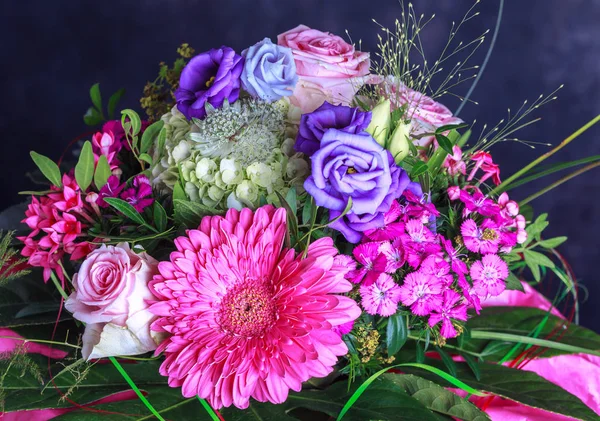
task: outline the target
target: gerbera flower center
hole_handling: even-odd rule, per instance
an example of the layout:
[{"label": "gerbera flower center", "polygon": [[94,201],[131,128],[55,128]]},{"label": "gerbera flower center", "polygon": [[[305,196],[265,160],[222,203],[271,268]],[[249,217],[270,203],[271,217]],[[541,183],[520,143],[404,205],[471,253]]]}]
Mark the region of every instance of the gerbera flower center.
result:
[{"label": "gerbera flower center", "polygon": [[273,296],[272,288],[263,280],[255,279],[248,279],[228,290],[220,304],[217,316],[217,321],[223,330],[230,334],[245,337],[255,337],[263,335],[277,320],[277,311]]}]

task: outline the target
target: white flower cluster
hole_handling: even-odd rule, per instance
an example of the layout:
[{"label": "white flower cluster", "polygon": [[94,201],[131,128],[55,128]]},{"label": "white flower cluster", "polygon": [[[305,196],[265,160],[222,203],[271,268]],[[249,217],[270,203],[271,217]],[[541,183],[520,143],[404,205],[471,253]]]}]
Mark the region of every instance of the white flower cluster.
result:
[{"label": "white flower cluster", "polygon": [[180,181],[190,200],[219,209],[250,207],[257,208],[262,199],[269,203],[277,202],[276,191],[284,196],[289,188],[293,186],[300,190],[309,171],[309,166],[303,155],[294,152],[295,127],[287,124],[288,104],[286,100],[268,103],[251,99],[241,99],[233,104],[225,104],[222,108],[209,110],[206,119],[190,122],[175,108],[162,118],[165,123],[165,143],[156,148],[153,171],[154,182],[160,189],[171,188]]}]

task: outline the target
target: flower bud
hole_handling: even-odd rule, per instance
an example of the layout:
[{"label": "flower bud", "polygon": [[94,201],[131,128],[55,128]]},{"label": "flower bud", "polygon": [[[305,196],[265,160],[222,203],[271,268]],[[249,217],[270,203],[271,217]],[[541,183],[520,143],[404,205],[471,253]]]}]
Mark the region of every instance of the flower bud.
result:
[{"label": "flower bud", "polygon": [[395,160],[396,164],[400,164],[401,161],[408,156],[410,150],[409,145],[409,141],[410,123],[406,124],[402,121],[399,121],[398,124],[393,133],[390,140],[389,140],[387,149],[390,151]]},{"label": "flower bud", "polygon": [[448,186],[447,192],[449,197],[451,201],[457,200],[459,199],[461,190],[460,189],[458,186],[450,186],[449,188]]},{"label": "flower bud", "polygon": [[391,123],[391,103],[389,99],[386,99],[375,106],[371,112],[371,121],[366,130],[382,147],[386,147],[386,141],[388,137]]}]

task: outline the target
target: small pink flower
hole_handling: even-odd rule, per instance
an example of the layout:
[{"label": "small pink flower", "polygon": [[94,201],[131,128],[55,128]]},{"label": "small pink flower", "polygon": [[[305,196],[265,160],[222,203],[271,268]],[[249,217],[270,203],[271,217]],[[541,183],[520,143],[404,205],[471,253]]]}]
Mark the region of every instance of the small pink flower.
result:
[{"label": "small pink flower", "polygon": [[445,290],[443,296],[443,301],[440,307],[433,309],[428,321],[429,326],[433,327],[441,322],[442,324],[440,334],[446,339],[457,337],[457,332],[452,322],[452,319],[466,321],[467,319],[467,305],[458,302],[462,300],[461,295],[452,290]]},{"label": "small pink flower", "polygon": [[363,266],[349,274],[349,276],[354,283],[358,283],[362,282],[367,285],[373,283],[378,276],[386,270],[387,260],[385,255],[380,250],[382,243],[378,242],[362,243],[355,247],[353,251],[354,258]]},{"label": "small pink flower", "polygon": [[122,143],[116,139],[112,131],[107,131],[103,132],[98,132],[92,136],[92,148],[94,155],[96,165],[101,155],[106,157],[111,170],[118,168],[119,163],[116,156],[122,147]]},{"label": "small pink flower", "polygon": [[496,254],[487,254],[479,261],[474,262],[471,266],[470,271],[471,278],[473,279],[473,287],[476,293],[481,297],[496,296],[503,292],[505,288],[505,284],[504,280],[508,277],[509,273],[507,264]]},{"label": "small pink flower", "polygon": [[373,315],[378,315],[388,317],[396,313],[400,297],[400,287],[396,284],[391,276],[385,273],[381,273],[375,282],[368,286],[364,285],[360,286],[360,293],[362,298],[361,303],[366,312]]},{"label": "small pink flower", "polygon": [[485,254],[497,252],[500,241],[500,236],[497,230],[497,225],[490,219],[484,220],[480,227],[473,219],[466,219],[461,226],[461,232],[465,246],[470,252]]},{"label": "small pink flower", "polygon": [[432,203],[429,203],[425,195],[418,195],[407,189],[403,193],[403,197],[406,201],[406,205],[404,207],[404,220],[406,221],[411,218],[420,220],[424,224],[430,222],[432,218],[439,216],[439,212]]},{"label": "small pink flower", "polygon": [[482,308],[481,302],[479,297],[467,280],[465,276],[459,272],[457,282],[458,286],[462,289],[463,295],[468,303],[469,303],[470,307],[474,308],[477,314],[480,314],[480,311]]},{"label": "small pink flower", "polygon": [[451,267],[441,256],[435,255],[429,255],[422,263],[419,269],[421,273],[432,276],[442,283],[446,287],[450,286],[454,280],[454,276],[450,271]]},{"label": "small pink flower", "polygon": [[62,214],[62,220],[59,221],[52,225],[52,229],[57,233],[62,234],[62,242],[66,244],[71,243],[81,234],[81,222],[78,221],[76,217],[66,212]]},{"label": "small pink flower", "polygon": [[131,204],[138,212],[142,212],[147,207],[151,205],[155,201],[152,197],[152,187],[148,178],[145,175],[141,174],[135,177],[133,181],[133,187],[130,188],[124,191],[120,194],[120,198]]},{"label": "small pink flower", "polygon": [[460,257],[465,255],[458,254],[460,253],[453,246],[451,240],[445,238],[441,235],[439,235],[438,238],[442,244],[447,255],[447,259],[450,261],[452,270],[458,274],[464,274],[468,273],[467,265]]},{"label": "small pink flower", "polygon": [[69,177],[67,174],[63,174],[62,181],[63,186],[60,192],[48,194],[47,197],[54,201],[53,206],[57,209],[64,212],[73,211],[80,211],[83,207],[83,202],[80,193],[80,189],[74,178]]},{"label": "small pink flower", "polygon": [[406,233],[402,237],[404,244],[417,243],[422,243],[431,242],[435,240],[435,236],[420,220],[416,219],[412,219],[407,222],[405,227]]},{"label": "small pink flower", "polygon": [[526,220],[524,216],[522,215],[517,215],[515,219],[517,228],[517,242],[518,244],[522,244],[526,242],[528,237],[528,234],[525,228],[526,228]]},{"label": "small pink flower", "polygon": [[449,186],[447,190],[448,195],[451,201],[459,200],[461,191],[459,186]]},{"label": "small pink flower", "polygon": [[405,250],[403,246],[400,238],[396,238],[392,243],[387,242],[381,245],[380,252],[386,257],[387,261],[385,272],[392,274],[394,273],[403,266],[406,260],[405,257]]},{"label": "small pink flower", "polygon": [[365,237],[373,241],[382,241],[395,239],[401,235],[404,231],[404,224],[401,222],[397,222],[402,213],[402,209],[398,202],[394,200],[391,205],[390,209],[384,214],[384,225],[380,228],[369,230],[364,232]]},{"label": "small pink flower", "polygon": [[109,204],[103,200],[106,198],[118,198],[122,190],[126,187],[125,183],[121,184],[118,177],[112,174],[108,179],[107,183],[100,189],[96,203],[99,206],[103,208],[108,208]]},{"label": "small pink flower", "polygon": [[454,145],[452,149],[453,153],[452,155],[448,155],[446,159],[443,164],[443,167],[447,169],[449,176],[455,176],[461,174],[466,175],[466,165],[462,158],[462,151],[458,145]]},{"label": "small pink flower", "polygon": [[495,216],[499,214],[500,208],[497,203],[483,195],[481,191],[476,187],[473,194],[471,195],[465,190],[461,190],[459,198],[465,205],[463,216],[468,216],[472,212],[476,212],[484,216]]},{"label": "small pink flower", "polygon": [[403,285],[400,288],[400,299],[403,305],[410,306],[411,310],[415,315],[422,316],[430,314],[433,309],[440,306],[442,302],[441,293],[444,285],[438,280],[430,275],[426,275],[420,272],[412,272],[405,277]]},{"label": "small pink flower", "polygon": [[504,191],[498,198],[498,203],[500,207],[502,215],[507,218],[510,217],[516,217],[519,212],[519,208],[518,204],[514,201],[510,200],[508,194]]},{"label": "small pink flower", "polygon": [[475,167],[471,171],[467,179],[470,182],[474,177],[476,172],[480,169],[484,170],[484,175],[479,179],[480,183],[482,183],[491,177],[496,185],[499,185],[501,182],[499,173],[499,169],[498,165],[494,164],[492,158],[491,154],[483,151],[477,151],[471,158],[472,161],[475,161]]}]

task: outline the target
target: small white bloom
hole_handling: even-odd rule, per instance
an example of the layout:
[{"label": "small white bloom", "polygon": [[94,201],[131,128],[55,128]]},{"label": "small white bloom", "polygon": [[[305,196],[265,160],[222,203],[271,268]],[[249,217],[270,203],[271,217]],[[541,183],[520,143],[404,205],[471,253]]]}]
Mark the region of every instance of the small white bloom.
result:
[{"label": "small white bloom", "polygon": [[243,180],[237,187],[235,192],[238,199],[247,205],[253,207],[258,198],[258,189],[256,185],[249,180]]},{"label": "small white bloom", "polygon": [[217,164],[213,160],[206,158],[202,158],[196,165],[196,175],[198,179],[208,183],[213,182],[215,178],[214,174],[217,170]]},{"label": "small white bloom", "polygon": [[293,179],[298,178],[303,178],[308,175],[309,171],[309,166],[306,160],[299,158],[290,158],[287,166],[286,171],[288,178]]},{"label": "small white bloom", "polygon": [[228,185],[238,184],[243,181],[242,166],[233,159],[223,159],[220,164],[220,172],[223,182]]},{"label": "small white bloom", "polygon": [[181,140],[178,145],[175,146],[172,151],[172,156],[175,161],[175,163],[178,163],[182,161],[190,156],[190,146],[186,140]]},{"label": "small white bloom", "polygon": [[273,172],[269,166],[263,163],[259,162],[255,162],[249,166],[246,170],[247,175],[253,183],[261,187],[268,188],[272,185],[273,181]]}]

